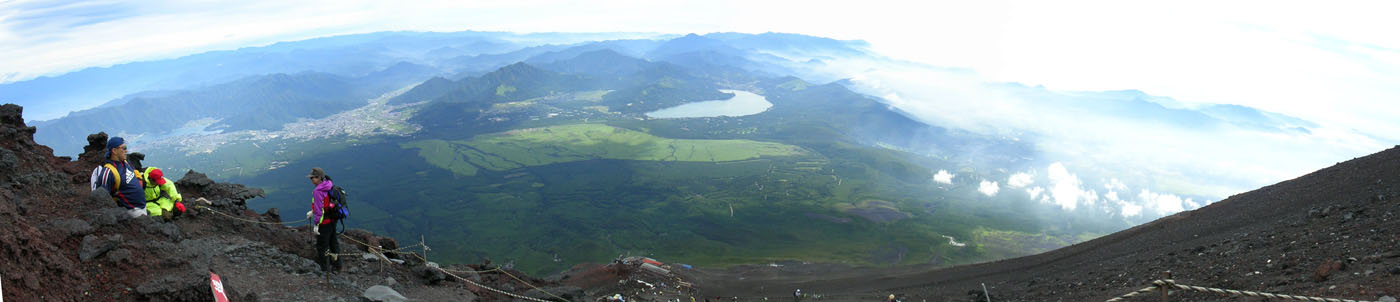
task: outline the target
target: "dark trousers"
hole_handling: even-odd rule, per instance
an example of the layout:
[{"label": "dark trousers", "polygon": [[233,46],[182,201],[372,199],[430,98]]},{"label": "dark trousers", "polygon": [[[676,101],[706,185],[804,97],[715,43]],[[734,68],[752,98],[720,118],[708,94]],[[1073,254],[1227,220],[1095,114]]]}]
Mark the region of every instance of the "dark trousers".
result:
[{"label": "dark trousers", "polygon": [[334,254],[340,254],[338,242],[338,237],[336,233],[336,225],[333,223],[319,225],[317,229],[319,233],[316,244],[317,262],[323,271],[339,271],[341,266],[339,260],[326,255],[327,251]]}]

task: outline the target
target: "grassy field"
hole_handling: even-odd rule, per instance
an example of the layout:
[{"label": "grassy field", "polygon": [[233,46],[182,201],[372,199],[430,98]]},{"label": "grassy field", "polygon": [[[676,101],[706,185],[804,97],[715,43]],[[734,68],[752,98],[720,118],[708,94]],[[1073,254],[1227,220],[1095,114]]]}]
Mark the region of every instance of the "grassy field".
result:
[{"label": "grassy field", "polygon": [[728,162],[754,159],[762,157],[803,155],[807,152],[799,147],[785,144],[733,139],[674,139],[659,137],[646,133],[600,124],[574,124],[568,125],[523,129],[481,136],[464,141],[424,140],[400,144],[404,148],[419,149],[418,154],[431,164],[464,176],[473,176],[481,169],[500,171],[536,166],[595,159],[696,162]]}]

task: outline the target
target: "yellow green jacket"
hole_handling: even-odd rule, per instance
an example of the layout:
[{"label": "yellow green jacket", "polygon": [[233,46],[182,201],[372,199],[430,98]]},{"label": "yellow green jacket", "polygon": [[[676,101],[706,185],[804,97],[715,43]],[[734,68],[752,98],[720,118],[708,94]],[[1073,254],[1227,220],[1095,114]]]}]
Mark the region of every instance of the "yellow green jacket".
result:
[{"label": "yellow green jacket", "polygon": [[153,169],[157,169],[154,167],[148,167],[143,170],[142,175],[146,199],[146,202],[156,202],[162,205],[171,204],[182,201],[182,197],[178,192],[173,182],[167,179],[162,177],[164,181],[164,185],[156,185],[155,179],[149,179],[149,172]]}]

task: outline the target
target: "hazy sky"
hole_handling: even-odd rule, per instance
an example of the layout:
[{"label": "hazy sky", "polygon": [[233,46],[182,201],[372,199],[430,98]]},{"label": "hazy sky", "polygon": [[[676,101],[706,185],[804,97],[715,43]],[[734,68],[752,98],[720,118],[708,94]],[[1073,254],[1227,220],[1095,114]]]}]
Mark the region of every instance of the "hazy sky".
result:
[{"label": "hazy sky", "polygon": [[610,32],[617,31],[674,33],[743,32],[788,32],[843,39],[867,40],[879,54],[941,66],[968,68],[992,81],[1011,81],[1061,90],[1102,90],[1135,89],[1188,102],[1235,103],[1341,125],[1393,140],[1400,137],[1400,44],[1398,4],[1382,2],[1179,1],[951,1],[945,2],[907,1],[574,1],[488,0],[429,2],[399,1],[85,1],[18,1],[0,1],[0,72],[0,83],[129,61],[168,58],[212,50],[265,45],[271,42],[386,30],[556,32]]}]

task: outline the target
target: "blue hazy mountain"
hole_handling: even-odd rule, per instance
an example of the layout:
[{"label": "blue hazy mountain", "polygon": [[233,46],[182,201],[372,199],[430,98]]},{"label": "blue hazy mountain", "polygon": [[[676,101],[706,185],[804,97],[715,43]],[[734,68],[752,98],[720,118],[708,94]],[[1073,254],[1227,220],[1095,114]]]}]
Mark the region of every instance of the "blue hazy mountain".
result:
[{"label": "blue hazy mountain", "polygon": [[[525,62],[537,65],[542,68],[561,73],[586,75],[598,77],[611,77],[631,75],[646,69],[657,68],[658,64],[641,59],[621,54],[609,48],[601,49],[578,53],[569,58],[553,60],[555,54],[536,56]],[[558,54],[567,54],[562,52]]]},{"label": "blue hazy mountain", "polygon": [[[522,35],[509,33],[464,31],[449,33],[415,32],[384,32],[319,38],[225,51],[213,51],[171,59],[127,63],[106,67],[94,67],[55,76],[46,76],[24,81],[0,84],[0,100],[25,106],[28,118],[35,120],[53,119],[69,112],[88,108],[129,94],[151,90],[178,90],[219,84],[251,76],[279,73],[321,72],[350,77],[358,77],[404,61],[437,67],[470,68],[439,63],[446,56],[455,57],[506,52],[561,39],[566,35],[547,33]],[[460,72],[449,68],[445,72]]]},{"label": "blue hazy mountain", "polygon": [[353,78],[318,72],[253,76],[227,83],[195,89],[138,93],[116,100],[95,108],[73,112],[61,118],[34,123],[41,128],[36,132],[35,139],[54,148],[58,154],[75,154],[80,152],[88,134],[102,131],[138,137],[164,135],[185,127],[191,122],[203,119],[214,119],[213,124],[192,129],[196,131],[216,130],[227,131],[280,129],[284,124],[307,118],[313,119],[364,106],[368,100],[380,94],[416,83],[437,73],[437,69],[409,63],[401,63],[357,78]]},{"label": "blue hazy mountain", "polygon": [[640,58],[647,52],[666,42],[660,40],[615,40],[594,42],[540,54],[531,57],[524,62],[539,65],[556,61],[573,59],[585,53],[603,50],[608,50],[627,57]]},{"label": "blue hazy mountain", "polygon": [[861,56],[866,54],[870,44],[860,41],[845,41],[797,34],[771,33],[760,34],[724,33],[708,34],[704,37],[722,41],[727,45],[732,48],[789,54],[801,54],[809,56],[821,56],[825,57],[840,56]]},{"label": "blue hazy mountain", "polygon": [[1319,127],[1316,123],[1287,115],[1264,111],[1245,106],[1229,104],[1211,104],[1199,109],[1200,112],[1245,128],[1268,131],[1283,132],[1294,132],[1311,133],[1309,129]]}]

